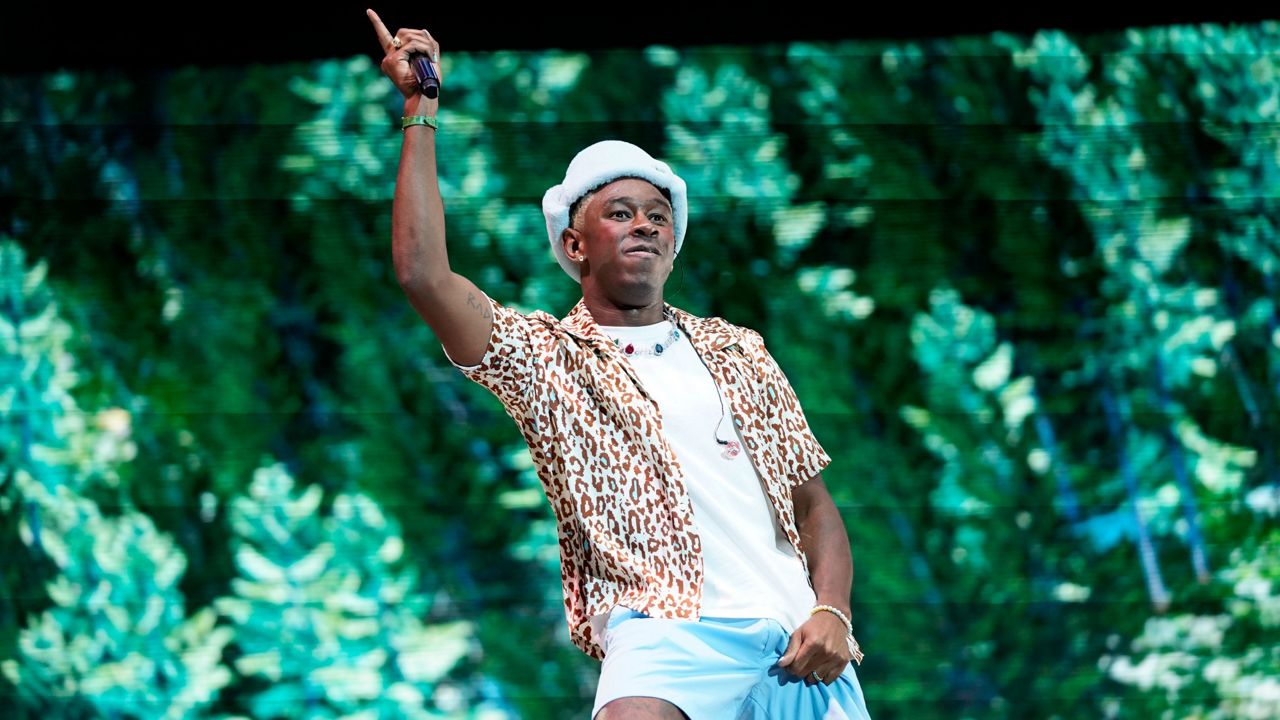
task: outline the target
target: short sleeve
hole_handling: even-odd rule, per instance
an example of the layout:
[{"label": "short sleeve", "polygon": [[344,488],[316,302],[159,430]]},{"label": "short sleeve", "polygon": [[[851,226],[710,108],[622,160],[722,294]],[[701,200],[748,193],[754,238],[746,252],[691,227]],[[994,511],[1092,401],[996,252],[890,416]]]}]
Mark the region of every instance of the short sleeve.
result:
[{"label": "short sleeve", "polygon": [[533,384],[532,319],[485,296],[492,310],[493,324],[489,341],[484,354],[478,364],[466,366],[457,363],[445,353],[446,358],[468,378],[493,393],[511,416],[518,418],[526,413],[529,403],[529,391]]},{"label": "short sleeve", "polygon": [[831,463],[831,459],[814,434],[808,422],[800,402],[784,372],[766,348],[762,337],[756,331],[748,331],[750,350],[760,369],[767,400],[764,405],[769,416],[769,426],[779,428],[778,448],[781,459],[782,470],[791,486],[798,486],[817,476]]}]

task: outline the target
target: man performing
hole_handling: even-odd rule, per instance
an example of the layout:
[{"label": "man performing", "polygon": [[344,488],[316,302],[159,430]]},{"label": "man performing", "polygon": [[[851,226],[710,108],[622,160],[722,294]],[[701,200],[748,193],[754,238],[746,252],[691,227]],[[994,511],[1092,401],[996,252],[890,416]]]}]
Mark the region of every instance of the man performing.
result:
[{"label": "man performing", "polygon": [[526,316],[494,301],[448,266],[443,205],[436,173],[435,120],[439,99],[421,95],[409,55],[431,58],[439,75],[439,45],[426,30],[402,29],[392,34],[371,9],[368,13],[385,54],[380,67],[405,97],[402,150],[393,203],[392,240],[397,278],[413,307],[434,331],[450,359],[467,377],[493,392],[520,428],[557,521],[565,608],[572,642],[603,662],[592,717],[601,720],[647,718],[820,720],[869,718],[852,662],[862,660],[849,617],[853,566],[846,530],[820,475],[830,460],[812,433],[793,390],[757,333],[719,318],[699,318],[663,302],[663,289],[686,235],[688,209],[685,183],[666,165],[630,143],[611,140],[590,145],[571,160],[562,182],[548,189],[542,201],[552,252],[565,272],[582,285],[582,300],[561,320],[539,310]]}]

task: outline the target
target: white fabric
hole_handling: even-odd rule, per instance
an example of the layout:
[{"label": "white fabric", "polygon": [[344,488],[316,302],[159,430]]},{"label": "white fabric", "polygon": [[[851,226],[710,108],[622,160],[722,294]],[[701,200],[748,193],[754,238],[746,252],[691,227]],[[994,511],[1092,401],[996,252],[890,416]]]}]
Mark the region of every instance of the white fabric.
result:
[{"label": "white fabric", "polygon": [[[780,527],[745,448],[734,458],[723,457],[725,447],[716,442],[717,425],[720,439],[743,441],[733,424],[726,398],[722,407],[720,392],[687,337],[683,336],[660,356],[631,356],[629,360],[644,388],[658,403],[664,433],[682,469],[702,547],[704,566],[704,584],[701,614],[706,617],[773,618],[791,632],[806,620],[817,599],[800,561]],[[665,321],[659,324],[639,327],[600,327],[606,335],[645,349],[668,338],[672,323]]]},{"label": "white fabric", "polygon": [[625,177],[638,177],[670,192],[674,223],[674,251],[679,254],[687,227],[688,211],[686,183],[665,163],[655,159],[642,149],[630,143],[616,140],[606,140],[591,145],[579,152],[569,165],[563,182],[548,189],[544,195],[542,205],[552,251],[560,265],[575,281],[580,281],[580,268],[566,255],[561,238],[570,221],[569,212],[573,203],[590,191],[610,181]]}]

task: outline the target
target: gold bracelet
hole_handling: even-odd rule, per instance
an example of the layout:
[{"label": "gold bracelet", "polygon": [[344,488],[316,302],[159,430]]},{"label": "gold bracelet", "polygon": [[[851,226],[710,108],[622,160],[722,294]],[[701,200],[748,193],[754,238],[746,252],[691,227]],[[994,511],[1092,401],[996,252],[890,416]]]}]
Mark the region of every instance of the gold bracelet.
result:
[{"label": "gold bracelet", "polygon": [[439,126],[437,118],[434,116],[414,115],[416,116],[402,116],[401,123],[402,130],[414,125],[426,125],[437,130]]}]

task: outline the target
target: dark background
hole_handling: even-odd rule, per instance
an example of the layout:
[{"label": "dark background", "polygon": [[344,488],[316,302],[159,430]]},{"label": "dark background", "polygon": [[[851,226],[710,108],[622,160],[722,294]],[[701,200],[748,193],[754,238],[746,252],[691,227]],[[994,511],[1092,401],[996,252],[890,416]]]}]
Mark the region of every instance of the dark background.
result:
[{"label": "dark background", "polygon": [[624,2],[481,2],[440,4],[386,1],[373,3],[232,3],[174,4],[165,10],[142,10],[111,5],[68,6],[58,3],[29,3],[0,10],[0,72],[36,72],[57,69],[130,68],[235,65],[343,57],[377,50],[363,11],[371,6],[390,27],[424,24],[447,50],[598,49],[643,47],[654,44],[683,46],[812,40],[917,38],[998,31],[1030,33],[1045,27],[1085,32],[1185,23],[1253,22],[1277,16],[1261,4],[1195,3],[1176,10],[1173,3],[1141,10],[1138,3],[1052,4],[1028,3],[1015,9],[965,3],[939,9],[919,2],[858,4],[829,2],[648,3]]}]

